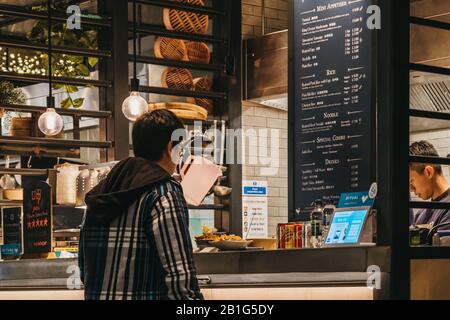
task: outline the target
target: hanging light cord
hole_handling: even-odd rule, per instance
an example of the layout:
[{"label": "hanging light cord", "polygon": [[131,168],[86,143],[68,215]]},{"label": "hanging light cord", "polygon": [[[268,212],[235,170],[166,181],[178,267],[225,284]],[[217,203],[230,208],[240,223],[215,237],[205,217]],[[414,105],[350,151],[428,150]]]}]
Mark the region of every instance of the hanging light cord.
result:
[{"label": "hanging light cord", "polygon": [[134,75],[134,79],[137,79],[137,33],[137,15],[136,4],[136,0],[133,0],[133,63]]},{"label": "hanging light cord", "polygon": [[51,30],[52,26],[51,15],[51,0],[47,0],[47,13],[48,17],[47,21],[48,29],[48,61],[49,81],[49,97],[52,97],[52,41]]},{"label": "hanging light cord", "polygon": [[52,29],[51,0],[47,0],[47,16],[48,38],[48,75],[49,83],[48,81],[49,87],[49,95],[47,98],[47,108],[54,108],[55,106],[55,102],[54,98],[52,94],[52,85],[53,81],[52,74],[52,37],[51,32]]}]

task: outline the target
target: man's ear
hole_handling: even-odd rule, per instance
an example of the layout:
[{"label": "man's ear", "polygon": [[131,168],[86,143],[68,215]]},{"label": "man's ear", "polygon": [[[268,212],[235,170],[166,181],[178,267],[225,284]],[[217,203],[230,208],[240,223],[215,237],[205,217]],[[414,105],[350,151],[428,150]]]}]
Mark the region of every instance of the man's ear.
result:
[{"label": "man's ear", "polygon": [[171,157],[172,152],[173,148],[173,142],[171,141],[169,141],[168,145],[167,143],[166,151],[168,156]]},{"label": "man's ear", "polygon": [[435,169],[432,166],[428,165],[424,168],[424,173],[426,177],[430,179],[434,177],[435,173]]}]

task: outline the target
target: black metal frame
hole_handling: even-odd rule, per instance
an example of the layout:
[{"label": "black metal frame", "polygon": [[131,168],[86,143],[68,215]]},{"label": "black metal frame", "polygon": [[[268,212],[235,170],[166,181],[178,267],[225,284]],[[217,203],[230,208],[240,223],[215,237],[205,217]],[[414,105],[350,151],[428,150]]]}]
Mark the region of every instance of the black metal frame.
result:
[{"label": "black metal frame", "polygon": [[[108,149],[118,144],[110,141],[114,141],[115,136],[108,135],[109,141],[82,141],[80,139],[80,134],[79,121],[82,117],[99,118],[101,123],[105,121],[116,122],[111,119],[120,115],[120,113],[109,111],[111,105],[107,103],[99,103],[108,111],[98,111],[62,109],[58,108],[59,113],[73,118],[74,127],[73,132],[74,140],[52,139],[33,137],[28,138],[8,137],[1,137],[2,144],[5,144],[5,150],[13,150],[15,146],[19,145],[39,148],[42,147],[51,147],[64,148],[68,150],[65,154],[75,156],[79,155],[79,147]],[[105,75],[100,71],[100,80],[85,79],[61,77],[52,77],[52,83],[65,84],[77,86],[93,86],[98,87],[100,91],[109,89],[117,86],[117,82],[116,78],[103,76]],[[0,4],[0,13],[9,16],[18,18],[20,21],[31,19],[49,20],[48,11],[36,11],[26,7],[7,4]],[[38,51],[46,53],[50,52],[48,46],[44,44],[33,43],[11,36],[1,38],[0,45],[4,47]],[[70,47],[52,47],[52,52],[62,53],[66,54],[104,58],[109,61],[112,55],[111,50],[94,50]],[[6,80],[21,84],[26,83],[49,83],[50,79],[49,75],[41,76],[42,75],[19,74],[11,72],[0,72],[0,78]],[[13,110],[32,113],[32,117],[36,123],[37,116],[45,111],[45,107],[33,106],[6,105],[1,107],[7,110]],[[103,30],[112,26],[110,17],[99,19],[82,18],[82,23],[87,26],[98,27]],[[53,22],[65,22],[68,16],[52,12],[50,19]],[[103,130],[106,136],[108,130]],[[116,136],[123,136],[122,132]],[[121,72],[121,76],[125,75]],[[33,154],[32,150],[29,154]]]},{"label": "black metal frame", "polygon": [[[32,19],[47,20],[48,16],[46,11],[37,11],[26,8],[19,6],[7,4],[0,4],[0,14],[20,18]],[[98,19],[82,18],[81,23],[86,26],[98,27],[111,28],[111,22],[109,18],[105,19]],[[56,13],[52,15],[51,20],[55,22],[66,22],[67,16],[60,14]]]},{"label": "black metal frame", "polygon": [[[213,73],[215,91],[193,91],[143,85],[139,87],[139,92],[151,93],[170,96],[201,98],[211,99],[215,101],[214,118],[226,121],[227,128],[241,129],[241,74],[235,70],[240,70],[241,58],[241,25],[232,21],[232,17],[241,17],[241,0],[226,1],[212,0],[212,7],[201,7],[183,3],[155,0],[136,0],[139,5],[148,5],[210,15],[214,20],[212,35],[204,35],[168,30],[161,26],[138,23],[137,28],[138,37],[145,35],[161,36],[185,40],[206,42],[213,45],[212,59],[213,63],[208,64],[162,59],[138,55],[135,60],[140,63],[207,71]],[[216,203],[212,205],[190,206],[190,209],[215,210],[215,222],[216,228],[238,234],[242,234],[242,218],[241,214],[242,204],[241,200],[242,173],[241,165],[237,163],[229,166],[227,178],[230,186],[233,190],[229,204]],[[129,33],[133,30],[133,24],[127,21]],[[134,56],[128,53],[128,62],[133,61]],[[211,124],[213,120],[202,121],[202,125]],[[188,125],[192,125],[192,121],[184,121]]]},{"label": "black metal frame", "polygon": [[[410,247],[408,260],[419,259],[448,259],[450,256],[450,247]],[[436,157],[410,156],[408,154],[403,157],[403,163],[414,163],[433,164],[450,165],[450,158]],[[409,19],[409,24],[418,25],[438,29],[450,31],[450,23],[410,16]],[[415,63],[410,63],[409,67],[411,71],[418,71],[450,76],[450,69]],[[437,112],[433,112],[413,110],[409,109],[409,117],[417,117],[438,120],[443,120],[450,121],[450,114]],[[450,210],[450,202],[431,202],[409,201],[409,208],[440,209],[445,209]],[[410,45],[408,42],[408,49]]]},{"label": "black metal frame", "polygon": [[377,199],[377,245],[391,245],[390,299],[409,299],[410,271],[408,256],[409,237],[408,204],[409,199],[408,166],[401,160],[408,156],[409,136],[409,124],[408,113],[405,106],[409,106],[409,0],[400,0],[396,1],[380,0],[379,4],[382,12],[382,27],[378,34],[379,44],[378,75],[378,155],[378,186],[379,193]]},{"label": "black metal frame", "polygon": [[416,17],[410,17],[410,2],[406,0],[388,1],[381,1],[383,16],[383,27],[379,37],[383,47],[380,50],[380,69],[382,73],[379,84],[380,89],[379,98],[379,135],[382,139],[382,143],[388,144],[379,153],[381,175],[379,185],[381,181],[378,207],[383,214],[379,218],[378,232],[379,238],[378,244],[386,244],[391,246],[391,267],[390,298],[397,299],[411,299],[411,260],[418,259],[450,259],[450,247],[410,247],[409,240],[409,229],[408,212],[412,208],[450,209],[450,203],[410,201],[409,188],[409,163],[418,163],[450,164],[450,158],[426,157],[409,156],[409,117],[415,117],[450,121],[450,114],[409,109],[410,71],[418,71],[446,75],[450,75],[450,69],[414,63],[410,63],[410,24],[415,24],[435,28],[450,30],[450,24]]}]

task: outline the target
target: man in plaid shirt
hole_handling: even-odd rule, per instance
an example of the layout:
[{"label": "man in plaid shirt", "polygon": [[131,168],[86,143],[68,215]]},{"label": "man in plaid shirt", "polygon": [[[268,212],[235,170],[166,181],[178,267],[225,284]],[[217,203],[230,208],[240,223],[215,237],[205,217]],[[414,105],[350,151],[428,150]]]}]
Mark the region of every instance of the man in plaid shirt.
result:
[{"label": "man in plaid shirt", "polygon": [[171,141],[172,133],[178,129],[183,129],[183,124],[172,112],[165,110],[158,110],[144,115],[134,124],[132,137],[135,156],[119,162],[112,170],[106,179],[86,195],[87,210],[83,220],[80,238],[79,264],[83,283],[85,287],[85,298],[91,300],[103,299],[107,300],[128,299],[150,300],[171,299],[183,300],[204,299],[199,289],[193,257],[193,250],[188,227],[188,209],[180,184],[171,177],[177,166],[172,160],[171,155],[176,142]]}]

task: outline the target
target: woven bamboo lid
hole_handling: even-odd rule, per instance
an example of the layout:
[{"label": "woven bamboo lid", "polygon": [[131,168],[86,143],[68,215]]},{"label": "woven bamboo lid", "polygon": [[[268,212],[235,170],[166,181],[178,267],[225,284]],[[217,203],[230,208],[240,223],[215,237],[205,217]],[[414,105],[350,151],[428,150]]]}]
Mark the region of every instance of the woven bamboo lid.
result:
[{"label": "woven bamboo lid", "polygon": [[[207,31],[209,23],[209,19],[208,15],[204,15],[191,12],[183,11],[172,9],[165,8],[163,11],[163,19],[165,27],[169,30],[174,30],[184,32],[204,34]],[[203,0],[175,0],[178,2],[194,5],[200,6],[204,6]]]},{"label": "woven bamboo lid", "polygon": [[179,89],[188,90],[193,90],[194,86],[193,77],[190,71],[186,69],[169,67],[163,72],[162,77],[162,85],[163,87]]},{"label": "woven bamboo lid", "polygon": [[211,53],[209,48],[206,44],[202,42],[189,41],[185,43],[185,45],[187,49],[187,53],[189,61],[193,62],[209,64],[210,62],[211,57]]},{"label": "woven bamboo lid", "polygon": [[[212,80],[206,77],[202,77],[194,79],[194,90],[199,91],[210,91],[212,87],[213,83]],[[188,98],[185,100],[189,103],[196,104],[204,108],[209,112],[207,113],[212,113],[213,107],[213,102],[211,99],[201,98]]]},{"label": "woven bamboo lid", "polygon": [[176,60],[188,61],[188,55],[186,46],[184,41],[182,40],[163,37],[158,37],[155,42],[154,47],[154,51],[155,57],[167,59]]}]

